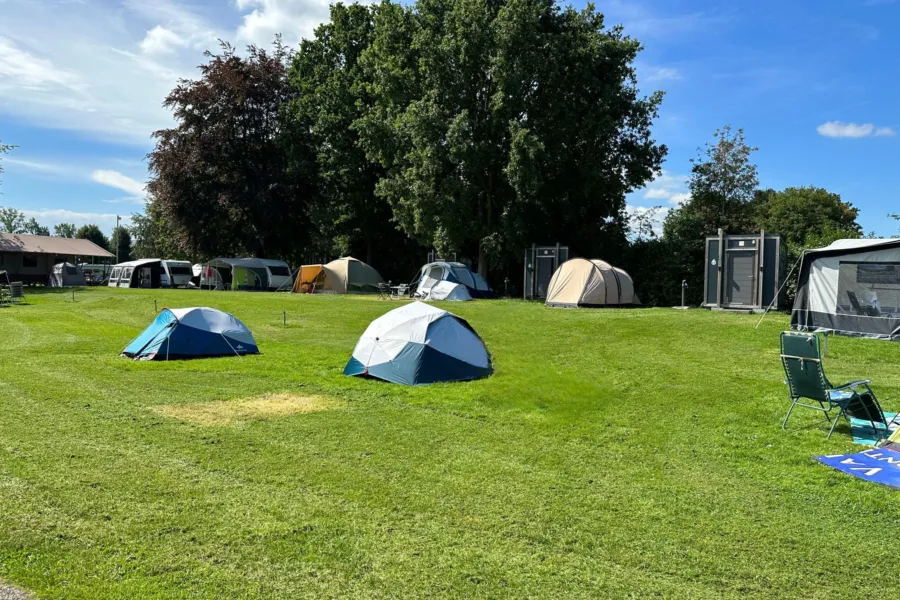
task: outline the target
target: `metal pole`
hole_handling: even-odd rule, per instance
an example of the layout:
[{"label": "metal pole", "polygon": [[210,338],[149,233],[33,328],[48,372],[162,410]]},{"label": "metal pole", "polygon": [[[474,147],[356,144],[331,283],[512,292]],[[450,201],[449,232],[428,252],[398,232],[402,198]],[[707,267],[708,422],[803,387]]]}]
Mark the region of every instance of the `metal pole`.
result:
[{"label": "metal pole", "polygon": [[158,300],[154,299],[154,312],[158,312],[157,301]]},{"label": "metal pole", "polygon": [[116,230],[114,234],[116,238],[116,263],[119,264],[119,245],[120,247],[119,238],[119,234],[118,230],[119,228],[120,216],[116,214]]},{"label": "metal pole", "polygon": [[286,327],[286,311],[283,311],[283,327]]},{"label": "metal pole", "polygon": [[681,305],[683,308],[685,305],[685,298],[686,284],[686,280],[683,280],[682,284],[682,288],[681,299],[682,300]]}]

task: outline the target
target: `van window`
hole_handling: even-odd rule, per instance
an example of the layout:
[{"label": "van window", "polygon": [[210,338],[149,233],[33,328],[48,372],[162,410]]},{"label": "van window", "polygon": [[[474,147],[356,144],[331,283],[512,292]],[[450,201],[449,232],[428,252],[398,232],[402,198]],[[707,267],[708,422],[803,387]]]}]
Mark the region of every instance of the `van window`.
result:
[{"label": "van window", "polygon": [[174,276],[192,276],[192,271],[190,266],[184,265],[174,265],[170,263],[167,263],[167,267],[170,274]]},{"label": "van window", "polygon": [[268,266],[268,269],[273,276],[282,276],[286,277],[291,275],[289,268],[284,266]]}]

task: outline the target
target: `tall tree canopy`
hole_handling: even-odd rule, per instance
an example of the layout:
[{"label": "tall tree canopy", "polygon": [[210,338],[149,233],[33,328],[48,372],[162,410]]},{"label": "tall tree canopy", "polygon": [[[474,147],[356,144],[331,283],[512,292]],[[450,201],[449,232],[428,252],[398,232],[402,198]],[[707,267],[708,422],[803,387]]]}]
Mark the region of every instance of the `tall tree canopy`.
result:
[{"label": "tall tree canopy", "polygon": [[89,224],[79,227],[75,234],[75,238],[88,240],[102,248],[108,250],[110,246],[109,240],[107,238],[96,224]]},{"label": "tall tree canopy", "polygon": [[857,222],[858,210],[850,203],[842,201],[840,195],[821,188],[810,187],[791,187],[779,192],[769,190],[764,196],[765,200],[756,209],[756,220],[759,227],[782,235],[788,244],[800,247],[806,245],[807,240],[814,239],[826,230],[840,231],[841,237],[858,237],[863,231]]},{"label": "tall tree canopy", "polygon": [[199,257],[187,253],[178,242],[176,236],[170,229],[166,220],[162,217],[156,204],[152,200],[146,204],[145,213],[132,213],[130,232],[132,236],[132,255],[139,258],[157,257],[175,259],[199,259]]},{"label": "tall tree canopy", "polygon": [[312,190],[303,173],[288,173],[287,154],[282,146],[280,107],[293,98],[293,88],[288,84],[286,67],[291,55],[277,39],[272,52],[250,45],[245,56],[238,55],[234,48],[225,44],[219,54],[207,53],[208,62],[200,67],[201,77],[197,81],[182,80],[166,99],[163,105],[175,112],[176,127],[155,132],[156,148],[148,155],[151,178],[148,188],[155,204],[183,250],[192,254],[232,254],[291,258],[305,229],[307,200]]},{"label": "tall tree canopy", "polygon": [[54,226],[54,235],[58,237],[74,238],[76,231],[75,225],[70,223],[61,223]]},{"label": "tall tree canopy", "polygon": [[25,215],[20,211],[11,207],[0,207],[0,232],[17,234],[22,233],[25,225]]},{"label": "tall tree canopy", "polygon": [[698,303],[701,296],[705,246],[705,236],[715,234],[720,227],[732,233],[742,233],[757,229],[754,220],[755,205],[760,201],[756,191],[758,183],[756,167],[751,158],[756,148],[747,144],[742,128],[733,133],[730,125],[714,132],[714,140],[701,149],[698,157],[692,161],[692,174],[689,184],[690,198],[679,207],[669,212],[663,224],[663,241],[667,247],[666,257],[667,265],[660,271],[666,273],[665,287],[672,299],[682,280],[688,281],[688,301]]},{"label": "tall tree canopy", "polygon": [[518,254],[524,243],[563,235],[584,252],[611,229],[624,242],[625,194],[647,182],[658,169],[667,150],[653,141],[649,130],[663,95],[638,96],[633,63],[642,46],[619,28],[604,28],[603,17],[590,6],[582,11],[560,7],[551,0],[419,0],[411,9],[385,2],[377,10],[375,40],[363,59],[370,76],[377,107],[357,123],[366,150],[388,170],[376,189],[392,206],[395,218],[407,233],[441,250],[458,250],[478,256],[478,272],[487,274],[489,254],[496,262]]},{"label": "tall tree canopy", "polygon": [[[133,259],[132,252],[132,239],[128,228],[121,226],[114,228],[113,233],[110,239],[110,251],[116,255],[119,262],[125,262]],[[162,258],[169,258],[167,257],[159,257]]]},{"label": "tall tree canopy", "polygon": [[49,228],[40,224],[34,217],[32,217],[25,221],[21,232],[25,234],[34,235],[49,236],[50,232]]},{"label": "tall tree canopy", "polygon": [[[291,134],[298,130],[310,131],[317,165],[318,187],[317,201],[311,211],[312,229],[316,237],[318,253],[345,255],[362,250],[366,261],[377,266],[376,243],[383,249],[384,238],[393,234],[391,207],[375,194],[375,186],[384,171],[380,165],[368,159],[353,124],[369,111],[374,102],[369,89],[367,77],[360,64],[360,56],[370,46],[374,33],[374,7],[357,4],[348,5],[336,4],[331,6],[331,20],[317,28],[314,38],[303,41],[294,59],[289,76],[298,94],[287,109],[293,124]],[[307,145],[294,146],[293,162],[304,169],[311,155]]]}]

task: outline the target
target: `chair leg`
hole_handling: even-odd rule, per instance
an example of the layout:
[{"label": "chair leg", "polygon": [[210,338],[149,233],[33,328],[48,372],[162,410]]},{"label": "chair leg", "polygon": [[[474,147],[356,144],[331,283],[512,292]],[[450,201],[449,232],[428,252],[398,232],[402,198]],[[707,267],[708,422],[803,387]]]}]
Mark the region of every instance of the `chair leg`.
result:
[{"label": "chair leg", "polygon": [[836,417],[830,429],[827,439],[830,439],[831,435],[832,435],[837,423],[843,413],[844,412],[840,412]]},{"label": "chair leg", "polygon": [[796,400],[792,398],[791,403],[791,405],[783,421],[782,425],[782,429],[784,430],[786,429],[786,425],[790,416],[791,416],[792,411],[796,404]]}]

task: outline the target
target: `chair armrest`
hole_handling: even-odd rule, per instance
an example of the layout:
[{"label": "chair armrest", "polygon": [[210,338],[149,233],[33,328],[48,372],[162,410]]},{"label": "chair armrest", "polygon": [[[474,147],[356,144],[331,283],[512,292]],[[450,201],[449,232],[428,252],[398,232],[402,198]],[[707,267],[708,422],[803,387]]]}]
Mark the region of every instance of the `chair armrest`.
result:
[{"label": "chair armrest", "polygon": [[850,388],[855,391],[856,387],[864,386],[868,387],[870,383],[870,380],[858,380],[851,382],[831,388],[834,390],[839,390],[841,389]]}]

